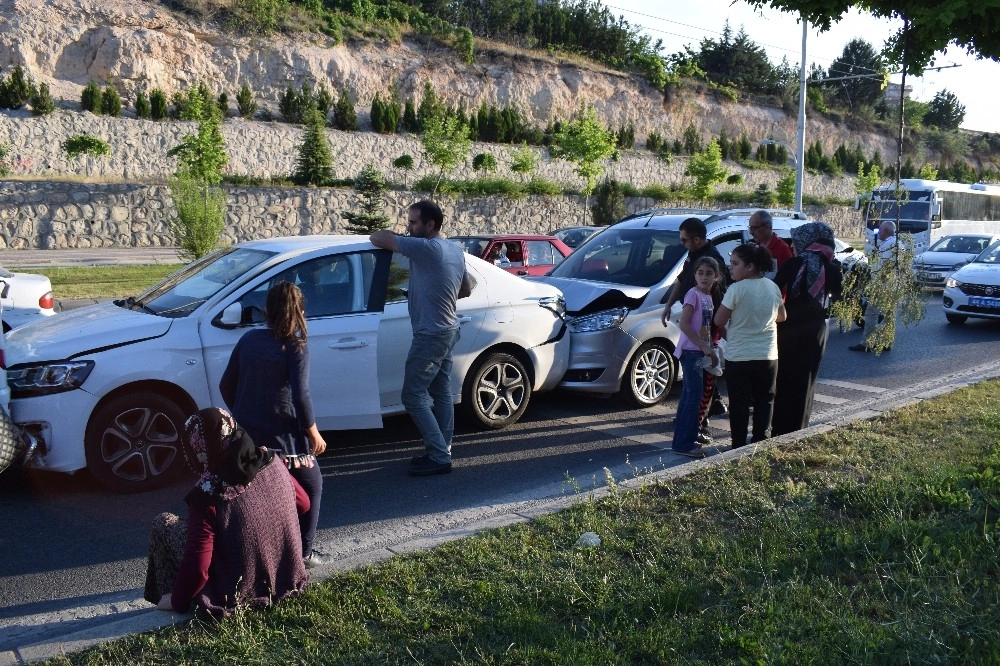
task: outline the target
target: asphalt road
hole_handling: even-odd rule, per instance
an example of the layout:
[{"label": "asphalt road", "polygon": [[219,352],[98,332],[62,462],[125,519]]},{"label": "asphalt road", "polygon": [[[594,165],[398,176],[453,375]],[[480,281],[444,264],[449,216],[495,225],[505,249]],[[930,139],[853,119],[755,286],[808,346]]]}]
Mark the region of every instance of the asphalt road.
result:
[{"label": "asphalt road", "polygon": [[[650,410],[626,410],[618,400],[560,392],[535,397],[522,422],[497,433],[459,428],[454,444],[455,468],[451,475],[417,478],[405,475],[408,459],[421,449],[418,436],[406,417],[388,419],[383,430],[329,432],[326,436],[332,450],[322,457],[325,486],[319,536],[321,547],[340,558],[447,530],[552,497],[582,492],[605,483],[608,472],[618,480],[688,462],[668,451],[677,394],[676,388],[667,402]],[[74,476],[46,474],[6,474],[0,477],[0,618],[11,618],[81,605],[106,593],[142,588],[149,523],[156,514],[165,510],[182,513],[187,481],[161,491],[129,496],[111,495],[84,473]],[[860,339],[861,333],[832,330],[813,421],[830,420],[916,389],[927,390],[996,357],[1000,323],[973,321],[963,327],[946,324],[938,297],[931,298],[926,319],[918,326],[901,329],[894,350],[878,357],[846,350]],[[718,442],[726,443],[726,430],[718,429]]]}]

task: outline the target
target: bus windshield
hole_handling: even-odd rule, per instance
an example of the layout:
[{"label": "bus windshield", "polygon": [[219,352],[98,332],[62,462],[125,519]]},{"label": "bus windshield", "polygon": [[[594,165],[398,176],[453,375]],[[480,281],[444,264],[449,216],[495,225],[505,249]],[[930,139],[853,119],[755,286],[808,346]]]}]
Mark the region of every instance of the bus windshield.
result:
[{"label": "bus windshield", "polygon": [[927,231],[927,224],[931,219],[931,209],[932,193],[928,191],[913,191],[904,193],[903,203],[899,206],[892,190],[876,190],[873,195],[868,207],[867,228],[876,229],[882,220],[896,221],[898,208],[898,218],[901,226],[900,231]]}]

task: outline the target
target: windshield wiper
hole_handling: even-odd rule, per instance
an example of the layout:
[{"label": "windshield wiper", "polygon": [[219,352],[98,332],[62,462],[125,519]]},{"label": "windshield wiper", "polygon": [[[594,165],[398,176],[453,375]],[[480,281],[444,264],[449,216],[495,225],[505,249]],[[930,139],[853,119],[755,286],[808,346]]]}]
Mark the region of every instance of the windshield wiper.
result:
[{"label": "windshield wiper", "polygon": [[130,296],[125,299],[125,305],[130,309],[135,309],[137,308],[150,314],[156,315],[160,314],[141,301],[133,296]]}]

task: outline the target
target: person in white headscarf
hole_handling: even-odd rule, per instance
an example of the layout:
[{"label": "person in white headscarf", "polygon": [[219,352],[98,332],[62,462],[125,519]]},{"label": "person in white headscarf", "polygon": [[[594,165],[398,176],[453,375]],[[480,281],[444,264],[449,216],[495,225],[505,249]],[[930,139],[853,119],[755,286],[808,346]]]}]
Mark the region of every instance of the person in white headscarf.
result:
[{"label": "person in white headscarf", "polygon": [[795,227],[791,233],[795,255],[781,266],[773,280],[783,291],[788,319],[778,324],[778,353],[779,359],[772,424],[772,437],[808,427],[817,377],[825,351],[828,335],[827,310],[830,300],[840,298],[842,291],[842,272],[839,263],[834,260],[834,233],[828,225],[820,222],[812,222]]}]

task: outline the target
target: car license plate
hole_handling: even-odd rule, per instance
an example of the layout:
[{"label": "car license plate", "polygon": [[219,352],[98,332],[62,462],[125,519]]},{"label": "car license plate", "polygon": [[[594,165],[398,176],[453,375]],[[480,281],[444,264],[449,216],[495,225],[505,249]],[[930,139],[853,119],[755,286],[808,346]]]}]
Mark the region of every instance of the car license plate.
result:
[{"label": "car license plate", "polygon": [[1000,309],[1000,299],[992,298],[970,297],[969,302],[970,306],[987,308]]}]

